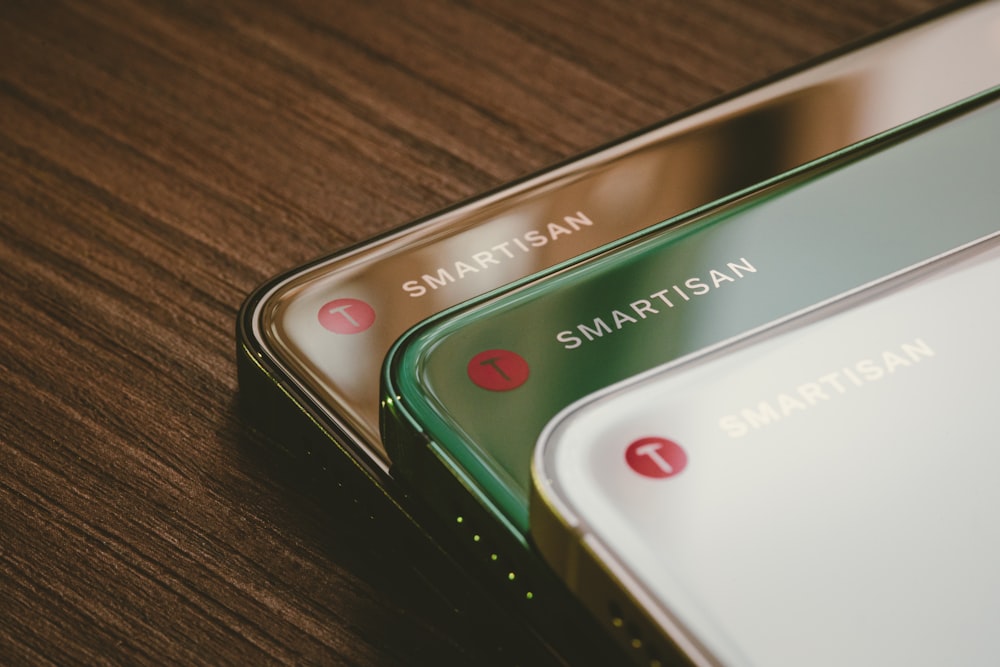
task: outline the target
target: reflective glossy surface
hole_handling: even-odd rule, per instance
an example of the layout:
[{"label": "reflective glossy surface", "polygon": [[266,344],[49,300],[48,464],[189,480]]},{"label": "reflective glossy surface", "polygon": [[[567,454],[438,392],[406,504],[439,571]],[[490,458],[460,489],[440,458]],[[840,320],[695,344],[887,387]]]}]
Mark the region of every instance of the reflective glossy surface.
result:
[{"label": "reflective glossy surface", "polygon": [[[532,499],[532,531],[542,552],[603,621],[611,600],[628,617],[649,619],[645,639],[677,642],[697,664],[756,665],[896,665],[991,664],[1000,652],[1000,570],[1000,545],[996,397],[1000,391],[1000,358],[995,337],[1000,325],[1000,244],[995,238],[887,284],[734,344],[629,381],[578,403],[555,420],[539,443],[534,466],[538,497]],[[941,197],[954,216],[996,218],[996,201],[980,207],[956,187]],[[594,596],[604,581],[625,587],[629,595]]]},{"label": "reflective glossy surface", "polygon": [[337,436],[348,455],[367,460],[384,471],[388,465],[378,432],[378,375],[381,362],[391,343],[411,325],[445,308],[750,185],[970,95],[996,82],[1000,64],[1000,12],[993,3],[966,9],[847,54],[637,136],[314,265],[263,288],[251,298],[244,319],[246,353],[296,401],[318,416],[321,426]]},{"label": "reflective glossy surface", "polygon": [[[615,382],[782,318],[994,233],[1000,228],[999,151],[1000,106],[993,93],[961,107],[959,113],[945,112],[889,139],[857,150],[707,214],[639,236],[626,245],[482,303],[427,322],[402,340],[388,358],[387,383],[393,404],[388,416],[421,432],[431,443],[429,453],[419,440],[386,442],[401,472],[417,478],[425,456],[436,457],[477,488],[503,517],[525,533],[528,528],[529,466],[534,445],[546,422],[571,402]],[[506,386],[484,386],[481,374],[506,381]],[[510,352],[523,359],[531,373],[517,369]]]}]

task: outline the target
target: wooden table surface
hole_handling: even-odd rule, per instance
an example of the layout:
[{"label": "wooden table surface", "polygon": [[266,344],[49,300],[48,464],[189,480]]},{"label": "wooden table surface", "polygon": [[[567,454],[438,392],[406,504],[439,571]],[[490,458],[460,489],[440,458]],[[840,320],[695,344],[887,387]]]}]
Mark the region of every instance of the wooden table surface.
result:
[{"label": "wooden table surface", "polygon": [[93,0],[86,2],[3,0],[0,17],[0,664],[232,664],[491,664],[544,662],[518,630],[486,603],[456,607],[412,567],[412,552],[364,523],[365,507],[331,507],[274,470],[254,447],[239,414],[234,362],[234,323],[241,300],[255,285],[280,272],[753,82],[940,4],[932,0],[856,0],[511,2],[507,0],[336,1],[306,0]]}]

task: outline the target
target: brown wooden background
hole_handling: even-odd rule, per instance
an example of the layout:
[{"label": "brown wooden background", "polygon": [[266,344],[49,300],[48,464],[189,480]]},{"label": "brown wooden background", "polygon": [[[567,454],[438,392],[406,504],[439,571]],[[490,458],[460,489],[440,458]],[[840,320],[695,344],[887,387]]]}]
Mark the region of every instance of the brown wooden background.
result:
[{"label": "brown wooden background", "polygon": [[940,4],[932,0],[770,0],[536,2],[442,0],[358,2],[311,0],[92,0],[77,2],[3,0],[0,4],[0,664],[173,663],[479,664],[538,661],[488,605],[455,609],[411,568],[411,552],[357,520],[365,508],[330,508],[277,475],[250,447],[236,408],[233,325],[242,297],[269,276],[691,107]]}]

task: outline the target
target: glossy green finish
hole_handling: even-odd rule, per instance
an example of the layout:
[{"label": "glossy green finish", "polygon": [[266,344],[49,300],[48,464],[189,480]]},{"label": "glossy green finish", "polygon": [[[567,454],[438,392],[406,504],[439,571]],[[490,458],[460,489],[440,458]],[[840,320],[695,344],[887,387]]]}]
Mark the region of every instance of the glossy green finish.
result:
[{"label": "glossy green finish", "polygon": [[[553,416],[571,402],[612,383],[866,285],[986,235],[1000,228],[1000,150],[1000,107],[992,93],[958,111],[951,110],[821,163],[709,212],[667,223],[573,264],[435,317],[409,332],[392,349],[385,368],[383,414],[386,445],[397,472],[419,488],[419,470],[428,456],[444,465],[516,530],[526,533],[531,454],[538,435]],[[477,353],[495,349],[514,351],[526,360],[531,372],[526,383],[510,391],[488,391],[471,382],[466,365]],[[502,371],[503,359],[492,370]]]}]

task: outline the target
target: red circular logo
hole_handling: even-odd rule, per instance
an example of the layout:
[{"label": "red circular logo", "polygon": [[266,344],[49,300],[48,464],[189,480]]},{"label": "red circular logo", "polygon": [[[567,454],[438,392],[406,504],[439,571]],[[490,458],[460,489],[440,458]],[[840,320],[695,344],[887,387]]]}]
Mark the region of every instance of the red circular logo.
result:
[{"label": "red circular logo", "polygon": [[375,320],[375,311],[370,305],[363,301],[351,298],[340,298],[329,302],[322,306],[318,314],[319,323],[325,328],[335,333],[342,334],[354,334],[362,332],[371,327]]},{"label": "red circular logo", "polygon": [[687,464],[687,454],[678,444],[671,440],[659,437],[645,437],[631,443],[626,450],[625,455],[626,462],[636,472],[646,477],[660,479],[672,477],[683,471]]},{"label": "red circular logo", "polygon": [[474,356],[467,365],[467,373],[473,383],[482,388],[492,391],[507,391],[520,387],[529,377],[529,367],[525,359],[516,353],[508,350],[496,349],[482,352]]}]

